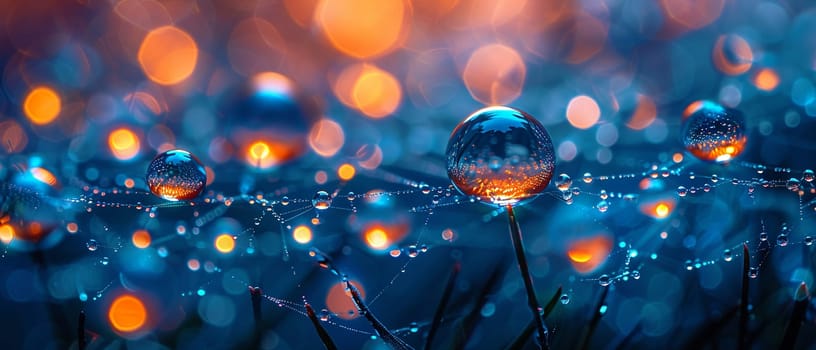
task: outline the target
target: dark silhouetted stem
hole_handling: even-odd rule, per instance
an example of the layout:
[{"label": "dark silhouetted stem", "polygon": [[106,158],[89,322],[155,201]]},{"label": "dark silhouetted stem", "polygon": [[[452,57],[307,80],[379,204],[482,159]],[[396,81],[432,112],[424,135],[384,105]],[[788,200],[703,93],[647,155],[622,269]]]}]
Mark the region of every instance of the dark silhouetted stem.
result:
[{"label": "dark silhouetted stem", "polygon": [[453,291],[456,279],[461,268],[460,262],[455,263],[447,282],[441,299],[437,307],[429,330],[424,349],[426,350],[430,350],[435,335],[442,322],[444,314],[444,311],[449,301]]},{"label": "dark silhouetted stem", "polygon": [[738,334],[738,349],[747,349],[747,332],[749,315],[748,314],[749,281],[750,259],[750,253],[747,244],[743,243],[743,261],[742,282],[740,304],[739,310],[740,310]]},{"label": "dark silhouetted stem", "polygon": [[85,324],[86,316],[84,311],[80,311],[79,315],[77,331],[78,347],[79,350],[85,350],[86,346],[85,331]]},{"label": "dark silhouetted stem", "polygon": [[307,314],[325,347],[328,350],[338,350],[332,339],[319,320],[310,304],[304,300],[304,305],[306,309]]},{"label": "dark silhouetted stem", "polygon": [[520,271],[524,282],[527,295],[528,303],[536,323],[538,345],[542,349],[548,349],[548,331],[541,317],[541,309],[539,305],[526,259],[520,227],[516,220],[512,206],[507,205],[506,209],[508,214],[510,233]]},{"label": "dark silhouetted stem", "polygon": [[[522,332],[515,339],[512,343],[505,348],[507,350],[521,350],[524,346],[529,338],[535,330],[536,324],[534,320],[531,320]],[[542,317],[545,321],[549,315],[555,307],[560,299],[562,292],[562,285],[558,289],[553,296],[544,308],[544,312]]]},{"label": "dark silhouetted stem", "polygon": [[250,293],[252,305],[253,312],[253,316],[256,327],[260,327],[261,323],[261,305],[262,291],[260,287],[253,287],[248,287]]},{"label": "dark silhouetted stem", "polygon": [[391,333],[369,310],[367,306],[362,299],[356,287],[347,280],[345,280],[346,289],[349,293],[360,314],[363,315],[372,326],[379,337],[387,344],[396,350],[413,350],[413,348],[402,340]]},{"label": "dark silhouetted stem", "polygon": [[797,289],[794,298],[793,310],[789,321],[787,325],[783,339],[778,349],[794,349],[797,337],[805,316],[809,302],[809,292],[805,282],[802,282]]}]

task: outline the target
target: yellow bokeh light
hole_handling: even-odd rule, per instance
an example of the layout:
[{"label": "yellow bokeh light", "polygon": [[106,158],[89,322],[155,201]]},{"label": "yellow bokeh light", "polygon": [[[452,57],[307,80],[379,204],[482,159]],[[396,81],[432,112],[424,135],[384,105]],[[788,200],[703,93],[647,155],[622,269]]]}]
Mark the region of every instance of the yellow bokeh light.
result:
[{"label": "yellow bokeh light", "polygon": [[382,118],[391,114],[396,110],[400,103],[402,98],[402,89],[398,81],[391,73],[370,65],[367,65],[356,81],[353,86],[351,95],[355,107],[364,114],[373,118]]},{"label": "yellow bokeh light", "polygon": [[108,139],[109,148],[112,153],[117,159],[124,160],[128,160],[133,158],[140,152],[140,141],[137,135],[132,131],[126,128],[118,128],[110,133]]},{"label": "yellow bokeh light", "polygon": [[366,242],[371,248],[380,250],[386,248],[389,242],[388,235],[383,229],[378,227],[374,227],[365,232],[365,238]]},{"label": "yellow bokeh light", "polygon": [[670,211],[670,207],[665,203],[660,203],[655,206],[655,213],[656,217],[660,218],[664,218],[669,215]]},{"label": "yellow bokeh light", "polygon": [[61,110],[61,100],[58,94],[52,88],[41,86],[32,89],[26,97],[23,104],[24,113],[31,122],[37,125],[45,125],[50,123],[58,117]]},{"label": "yellow bokeh light", "polygon": [[313,236],[312,231],[309,227],[304,225],[296,226],[293,232],[293,237],[296,242],[302,244],[306,244],[311,242]]},{"label": "yellow bokeh light", "polygon": [[572,126],[581,129],[587,129],[595,125],[600,118],[600,108],[594,99],[585,95],[579,95],[570,100],[566,113],[567,119]]},{"label": "yellow bokeh light", "polygon": [[341,180],[348,181],[352,179],[355,175],[356,174],[356,170],[353,165],[346,163],[340,166],[337,171],[338,176]]},{"label": "yellow bokeh light", "polygon": [[0,241],[1,241],[5,244],[9,244],[14,238],[15,237],[15,233],[14,229],[11,225],[7,224],[2,224],[4,225],[0,225]]},{"label": "yellow bokeh light", "polygon": [[405,0],[322,0],[316,5],[315,18],[316,23],[331,44],[339,51],[347,55],[358,58],[367,58],[376,56],[386,53],[395,48],[404,35],[404,31],[409,28],[406,24],[410,11]]},{"label": "yellow bokeh light", "polygon": [[108,318],[114,329],[120,332],[130,333],[141,329],[145,324],[147,320],[147,311],[143,302],[134,296],[130,295],[122,295],[115,299],[111,305],[108,312]]},{"label": "yellow bokeh light", "polygon": [[235,240],[232,235],[225,233],[216,237],[215,242],[215,248],[220,252],[225,254],[229,253],[233,251],[235,247]]},{"label": "yellow bokeh light", "polygon": [[142,42],[138,52],[138,60],[144,73],[150,80],[163,85],[172,85],[180,83],[189,77],[195,69],[198,57],[198,46],[192,37],[184,31],[173,26],[162,26],[149,32]]}]

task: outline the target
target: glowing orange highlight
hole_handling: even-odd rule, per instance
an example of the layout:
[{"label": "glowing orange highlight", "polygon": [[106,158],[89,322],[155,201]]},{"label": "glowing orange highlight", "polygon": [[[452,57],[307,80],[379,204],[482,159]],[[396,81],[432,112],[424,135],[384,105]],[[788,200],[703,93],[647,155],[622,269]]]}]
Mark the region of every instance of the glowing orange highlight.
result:
[{"label": "glowing orange highlight", "polygon": [[715,21],[720,15],[724,6],[725,0],[660,0],[664,12],[672,23],[676,25],[680,25],[688,29],[696,29],[701,28]]},{"label": "glowing orange highlight", "polygon": [[571,99],[567,107],[566,116],[569,123],[573,126],[580,129],[587,129],[595,125],[600,118],[600,108],[593,98],[585,95],[580,95]]},{"label": "glowing orange highlight", "polygon": [[135,186],[135,182],[133,179],[129,178],[124,181],[124,186],[129,189],[133,188]]},{"label": "glowing orange highlight", "polygon": [[187,263],[188,269],[190,269],[192,271],[198,271],[200,268],[200,263],[198,259],[189,259]]},{"label": "glowing orange highlight", "polygon": [[108,318],[113,328],[117,331],[127,333],[138,331],[146,324],[148,315],[143,302],[134,296],[125,294],[116,298],[111,305],[108,312]]},{"label": "glowing orange highlight", "polygon": [[638,95],[637,102],[638,100],[637,106],[628,122],[627,120],[626,126],[634,130],[640,130],[644,129],[652,124],[656,118],[657,114],[657,108],[655,103],[650,97],[643,95]]},{"label": "glowing orange highlight", "polygon": [[523,88],[526,76],[526,66],[520,55],[512,48],[499,44],[489,44],[481,47],[472,53],[462,73],[463,80],[469,92],[473,98],[487,105],[506,104],[513,101],[520,95]]},{"label": "glowing orange highlight", "polygon": [[136,134],[132,131],[126,128],[120,128],[110,132],[108,139],[109,148],[112,153],[117,159],[124,160],[128,160],[133,158],[140,152],[140,141]]},{"label": "glowing orange highlight", "polygon": [[390,73],[371,65],[365,65],[365,67],[354,84],[352,90],[351,94],[354,105],[359,111],[368,116],[374,118],[382,118],[391,114],[396,110],[402,99],[402,89],[396,78]]},{"label": "glowing orange highlight", "polygon": [[771,91],[775,89],[778,85],[780,81],[779,75],[773,69],[765,68],[760,70],[754,75],[753,80],[754,85],[759,89],[765,91]]},{"label": "glowing orange highlight", "polygon": [[143,249],[149,247],[151,243],[151,236],[148,231],[144,230],[138,230],[133,233],[132,238],[132,242],[135,247]]},{"label": "glowing orange highlight", "polygon": [[339,51],[347,55],[358,58],[367,58],[381,55],[390,51],[397,46],[400,40],[405,35],[404,31],[409,28],[406,23],[411,15],[405,0],[323,0],[318,3],[315,12],[316,23],[330,43]]},{"label": "glowing orange highlight", "polygon": [[5,244],[10,244],[13,239],[14,239],[15,235],[15,231],[13,227],[11,225],[7,224],[2,224],[4,225],[0,225],[0,241]]},{"label": "glowing orange highlight", "polygon": [[224,233],[216,237],[215,242],[215,249],[222,253],[227,254],[233,251],[235,247],[235,240],[232,235]]},{"label": "glowing orange highlight", "polygon": [[250,141],[245,148],[245,160],[247,164],[261,169],[265,169],[273,167],[293,158],[297,155],[301,153],[301,146],[293,142],[289,142],[267,139]]},{"label": "glowing orange highlight", "polygon": [[[326,299],[326,305],[329,311],[335,314],[342,319],[349,320],[359,317],[360,315],[355,305],[350,297],[345,290],[346,287],[344,282],[338,282],[329,289]],[[348,282],[356,288],[362,299],[365,299],[366,294],[361,284],[357,281],[352,280]]]},{"label": "glowing orange highlight", "polygon": [[612,248],[612,240],[603,234],[598,236],[579,240],[573,242],[568,246],[567,255],[571,262],[574,269],[580,273],[588,273],[593,271],[602,265],[607,259]]},{"label": "glowing orange highlight", "polygon": [[310,146],[314,152],[323,157],[330,157],[336,154],[343,146],[345,139],[344,133],[342,127],[337,123],[328,119],[322,119],[313,125],[310,131],[308,139]]},{"label": "glowing orange highlight", "polygon": [[672,161],[675,163],[680,163],[682,162],[684,158],[682,153],[675,153],[672,157]]},{"label": "glowing orange highlight", "polygon": [[189,77],[195,69],[198,57],[198,48],[196,43],[189,34],[173,26],[163,26],[149,32],[142,42],[138,52],[138,60],[144,73],[150,80],[163,85],[172,85],[180,83]]},{"label": "glowing orange highlight", "polygon": [[296,227],[293,231],[293,237],[296,242],[302,244],[306,244],[312,241],[313,236],[312,231],[309,227],[304,225],[301,225]]},{"label": "glowing orange highlight", "polygon": [[346,163],[344,164],[343,164],[338,168],[337,173],[339,178],[344,181],[348,181],[352,179],[355,175],[356,174],[356,170],[353,165]]},{"label": "glowing orange highlight", "polygon": [[33,124],[40,125],[45,125],[50,123],[57,118],[61,110],[61,100],[58,94],[52,88],[41,86],[31,90],[25,99],[23,105],[24,113]]},{"label": "glowing orange highlight", "polygon": [[72,222],[71,222],[66,225],[66,229],[69,233],[73,234],[77,232],[78,232],[78,226],[76,223]]},{"label": "glowing orange highlight", "polygon": [[730,35],[728,36],[720,36],[716,42],[712,52],[712,59],[716,68],[725,74],[732,75],[738,75],[746,72],[751,68],[753,59],[753,52],[748,42],[738,35]]},{"label": "glowing orange highlight", "polygon": [[55,176],[49,171],[43,168],[39,167],[34,167],[29,170],[32,176],[37,180],[49,186],[53,187],[58,185],[58,182]]}]

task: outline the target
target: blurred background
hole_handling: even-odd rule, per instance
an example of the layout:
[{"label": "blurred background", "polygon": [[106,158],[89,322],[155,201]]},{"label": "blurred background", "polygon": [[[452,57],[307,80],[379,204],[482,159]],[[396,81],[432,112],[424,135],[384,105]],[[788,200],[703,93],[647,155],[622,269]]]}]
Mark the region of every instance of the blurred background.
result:
[{"label": "blurred background", "polygon": [[[556,149],[556,174],[569,174],[573,183],[565,193],[552,186],[536,200],[517,209],[539,298],[545,304],[554,294],[559,301],[548,319],[554,348],[635,348],[734,347],[737,343],[743,241],[751,249],[748,336],[752,348],[779,346],[801,282],[813,289],[814,187],[805,170],[813,167],[816,129],[816,12],[811,1],[707,0],[281,0],[259,1],[60,0],[22,1],[0,0],[0,185],[2,347],[12,349],[165,349],[316,349],[322,347],[302,304],[308,299],[341,349],[386,349],[345,293],[338,277],[319,267],[308,251],[319,248],[358,286],[372,310],[397,335],[416,348],[423,348],[442,295],[451,295],[433,342],[436,348],[502,349],[520,335],[531,319],[502,213],[450,189],[443,156],[450,133],[461,120],[485,105],[509,105],[532,114],[547,128]],[[682,139],[683,110],[703,98],[743,112],[748,140],[741,155],[729,164],[705,163],[684,150]],[[167,202],[151,194],[145,181],[148,165],[158,153],[177,148],[188,150],[206,167],[207,183],[203,195],[192,202]],[[814,305],[808,301],[798,348],[816,348]],[[257,332],[248,287],[259,286],[265,296]],[[321,189],[333,197],[327,210],[313,208],[312,200]],[[82,310],[87,344],[77,342]]]}]

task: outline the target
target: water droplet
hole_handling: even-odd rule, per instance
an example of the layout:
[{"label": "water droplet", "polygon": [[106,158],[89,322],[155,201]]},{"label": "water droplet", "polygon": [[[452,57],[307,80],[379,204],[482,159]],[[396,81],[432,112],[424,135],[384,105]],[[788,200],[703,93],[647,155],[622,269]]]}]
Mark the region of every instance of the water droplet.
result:
[{"label": "water droplet", "polygon": [[280,203],[284,206],[287,206],[290,202],[290,200],[288,196],[283,196],[281,199]]},{"label": "water droplet", "polygon": [[586,184],[592,183],[593,180],[592,175],[592,174],[588,172],[587,172],[583,174],[583,179],[584,183],[588,183]]},{"label": "water droplet", "polygon": [[807,246],[811,246],[814,242],[814,238],[811,236],[806,236],[804,239],[804,244]]},{"label": "water droplet", "polygon": [[725,249],[723,252],[723,256],[722,256],[724,261],[728,262],[732,261],[733,258],[733,254],[731,250],[729,249]]},{"label": "water droplet", "polygon": [[710,184],[707,183],[703,185],[703,191],[706,192],[710,192],[711,188],[712,188]]},{"label": "water droplet", "polygon": [[323,309],[320,311],[319,318],[320,320],[324,322],[326,322],[330,320],[330,313],[327,309]]},{"label": "water droplet", "polygon": [[101,264],[105,266],[109,264],[109,260],[110,261],[108,256],[104,256],[100,261]]},{"label": "water droplet", "polygon": [[666,167],[662,167],[660,171],[661,171],[661,176],[664,178],[666,178],[670,176],[670,172],[668,168]]},{"label": "water droplet", "polygon": [[555,181],[556,188],[560,191],[564,192],[569,191],[571,184],[572,186],[572,181],[570,177],[566,174],[563,173],[558,175],[554,181]]},{"label": "water droplet", "polygon": [[412,322],[410,323],[410,327],[409,329],[411,333],[417,333],[419,330],[419,328],[416,322]]},{"label": "water droplet", "polygon": [[418,248],[414,245],[410,245],[408,248],[407,253],[410,258],[414,258],[418,256],[419,252],[417,249]]},{"label": "water droplet", "polygon": [[692,103],[685,110],[683,117],[683,142],[687,150],[699,159],[712,162],[727,162],[739,155],[744,149],[747,139],[745,132],[745,124],[741,112],[733,109],[726,108],[712,101],[701,100]]},{"label": "water droplet", "polygon": [[814,176],[814,171],[810,169],[806,169],[803,173],[802,179],[807,182],[813,182],[815,175]]},{"label": "water droplet", "polygon": [[633,270],[631,274],[634,279],[638,280],[641,276],[640,272],[637,270]]},{"label": "water droplet", "polygon": [[601,190],[599,193],[599,195],[602,200],[606,200],[609,196],[606,190]]},{"label": "water droplet", "polygon": [[331,205],[332,199],[330,195],[325,191],[318,191],[315,195],[312,200],[312,204],[314,208],[320,210],[324,210],[328,209]]},{"label": "water droplet", "polygon": [[419,190],[424,194],[430,194],[431,190],[430,186],[429,185],[425,183],[421,183],[419,186]]},{"label": "water droplet", "polygon": [[[465,195],[480,197],[484,202],[501,205],[514,204],[533,197],[545,189],[551,180],[555,164],[554,146],[546,130],[535,118],[521,111],[509,107],[493,106],[476,111],[459,124],[453,132],[446,148],[446,159],[448,175],[457,189]],[[493,169],[489,164],[493,157],[499,157],[501,165],[499,169]]]},{"label": "water droplet", "polygon": [[605,212],[608,210],[609,206],[608,202],[607,202],[603,200],[596,204],[596,208],[597,208],[599,212]]},{"label": "water droplet", "polygon": [[598,284],[605,287],[610,285],[612,281],[610,277],[608,275],[604,274],[598,278]]},{"label": "water droplet", "polygon": [[717,174],[713,174],[710,179],[712,183],[717,183],[719,180],[719,176]]},{"label": "water droplet", "polygon": [[560,299],[561,304],[565,305],[570,303],[570,296],[567,294],[565,293],[561,295],[559,301]]},{"label": "water droplet", "polygon": [[768,234],[765,232],[761,232],[759,236],[760,241],[767,241],[768,237]]},{"label": "water droplet", "polygon": [[678,186],[677,190],[677,194],[681,197],[685,197],[687,195],[688,191],[686,187],[682,186]]},{"label": "water droplet", "polygon": [[783,233],[782,233],[778,235],[777,240],[777,245],[781,247],[783,247],[787,246],[789,241],[787,235]]},{"label": "water droplet", "polygon": [[786,188],[791,191],[796,192],[798,192],[800,188],[800,182],[798,179],[794,178],[790,178],[786,183]]},{"label": "water droplet", "polygon": [[748,273],[749,278],[750,278],[754,279],[758,277],[758,268],[756,267],[750,267]]},{"label": "water droplet", "polygon": [[148,167],[146,179],[151,192],[155,195],[167,200],[175,201],[182,200],[190,200],[198,196],[203,190],[206,183],[206,173],[204,167],[196,156],[185,150],[174,149],[162,153],[156,156],[151,162]]},{"label": "water droplet", "polygon": [[355,198],[355,193],[353,192],[348,192],[347,196],[347,200],[349,201],[353,201]]},{"label": "water droplet", "polygon": [[694,269],[694,266],[692,261],[690,260],[686,260],[685,262],[685,266],[686,270],[691,271]]},{"label": "water droplet", "polygon": [[579,187],[574,187],[571,189],[572,195],[576,196],[579,195],[580,195],[581,191]]},{"label": "water droplet", "polygon": [[98,244],[96,240],[94,239],[89,239],[87,243],[86,244],[87,249],[90,251],[96,251],[98,248]]}]

